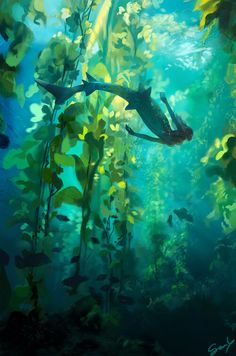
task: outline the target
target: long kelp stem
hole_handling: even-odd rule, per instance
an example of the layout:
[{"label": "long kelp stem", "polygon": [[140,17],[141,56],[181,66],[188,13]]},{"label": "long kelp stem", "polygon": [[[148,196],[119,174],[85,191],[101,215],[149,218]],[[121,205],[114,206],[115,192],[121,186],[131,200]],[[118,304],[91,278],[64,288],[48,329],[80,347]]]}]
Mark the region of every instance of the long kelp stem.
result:
[{"label": "long kelp stem", "polygon": [[[47,202],[45,219],[45,223],[44,236],[47,236],[50,228],[50,219],[51,205],[52,207],[51,201],[54,194],[53,190],[53,186],[54,185],[50,184],[49,189],[49,194],[47,198]],[[75,71],[77,71],[80,63],[80,57],[85,46],[85,32],[82,25],[81,15],[79,13],[79,26],[82,36],[80,48],[78,55],[78,58],[75,67]],[[67,71],[64,63],[62,81],[62,86],[64,86],[66,81],[67,81]],[[87,21],[89,21],[92,9],[94,5],[95,1],[96,0],[92,0],[91,4],[89,5],[87,11],[88,9]],[[72,79],[68,86],[72,86],[75,79]],[[76,33],[75,31],[73,38],[73,43],[76,39]],[[60,131],[61,134],[63,134],[63,127]],[[49,146],[48,153],[50,148]],[[55,110],[55,105],[54,108]]]}]

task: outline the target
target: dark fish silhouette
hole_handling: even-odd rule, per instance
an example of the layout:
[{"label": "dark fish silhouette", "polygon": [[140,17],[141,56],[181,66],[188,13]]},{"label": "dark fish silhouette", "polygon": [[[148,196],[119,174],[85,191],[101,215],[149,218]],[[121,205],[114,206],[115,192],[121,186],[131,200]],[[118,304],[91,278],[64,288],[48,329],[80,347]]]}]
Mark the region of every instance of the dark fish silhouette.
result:
[{"label": "dark fish silhouette", "polygon": [[3,149],[9,148],[8,147],[10,143],[9,137],[6,135],[2,133],[0,133],[0,148]]},{"label": "dark fish silhouette", "polygon": [[32,254],[24,253],[24,255],[22,256],[18,256],[20,255],[15,256],[15,264],[17,268],[21,269],[29,267],[37,267],[45,265],[51,263],[51,261],[49,257],[45,254],[44,253],[40,253]]},{"label": "dark fish silhouette", "polygon": [[106,279],[107,278],[107,274],[101,274],[97,276],[96,281],[102,281]]},{"label": "dark fish silhouette", "polygon": [[54,247],[52,250],[52,252],[56,253],[60,253],[62,250],[62,248],[60,247]]},{"label": "dark fish silhouette", "polygon": [[114,277],[114,276],[110,278],[110,283],[115,284],[115,283],[119,283],[120,281],[121,280],[117,277]]},{"label": "dark fish silhouette", "polygon": [[91,242],[94,244],[99,244],[100,242],[98,238],[96,237],[91,237]]},{"label": "dark fish silhouette", "polygon": [[55,217],[60,221],[67,222],[71,220],[66,216],[61,214],[59,214]]},{"label": "dark fish silhouette", "polygon": [[171,213],[168,218],[167,222],[170,227],[173,227],[173,217]]},{"label": "dark fish silhouette", "polygon": [[3,250],[0,248],[0,266],[4,266],[8,265],[9,261],[9,259],[10,259],[8,254]]},{"label": "dark fish silhouette", "polygon": [[77,263],[79,261],[80,257],[79,255],[75,255],[77,256],[73,256],[70,261],[70,263]]},{"label": "dark fish silhouette", "polygon": [[105,292],[110,290],[111,289],[111,285],[109,284],[105,284],[107,285],[103,285],[100,289]]},{"label": "dark fish silhouette", "polygon": [[69,277],[63,280],[62,283],[64,285],[70,287],[76,287],[81,283],[88,281],[88,277],[86,276],[82,276],[78,275],[80,276],[75,276]]},{"label": "dark fish silhouette", "polygon": [[175,209],[174,212],[179,219],[181,220],[185,220],[189,222],[193,223],[194,220],[192,215],[190,214],[186,208],[183,208],[179,209]]}]

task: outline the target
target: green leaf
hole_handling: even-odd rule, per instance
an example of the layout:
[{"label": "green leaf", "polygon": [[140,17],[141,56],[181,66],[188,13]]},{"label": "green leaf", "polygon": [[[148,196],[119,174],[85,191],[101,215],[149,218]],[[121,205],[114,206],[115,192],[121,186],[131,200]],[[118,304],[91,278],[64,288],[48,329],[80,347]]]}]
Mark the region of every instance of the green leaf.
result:
[{"label": "green leaf", "polygon": [[28,285],[23,285],[21,286],[17,286],[13,291],[10,303],[10,306],[12,310],[16,310],[20,308],[22,304],[23,305],[27,305],[27,303],[30,304],[30,299],[31,293],[30,289]]},{"label": "green leaf", "polygon": [[49,184],[52,183],[52,179],[53,173],[51,169],[49,168],[44,168],[42,172],[42,177],[44,182],[49,183]]},{"label": "green leaf", "polygon": [[15,90],[15,92],[17,96],[18,101],[20,106],[23,107],[25,102],[24,84],[21,84],[17,86]]},{"label": "green leaf", "polygon": [[121,264],[121,261],[114,261],[110,264],[109,269],[111,270],[117,268],[119,268]]},{"label": "green leaf", "polygon": [[16,85],[15,78],[15,73],[12,71],[6,71],[2,72],[0,68],[0,92],[1,94],[6,96],[10,96],[14,94]]},{"label": "green leaf", "polygon": [[110,82],[111,80],[111,78],[109,72],[106,67],[103,63],[98,63],[92,71],[92,75],[96,78],[100,78],[106,81]]},{"label": "green leaf", "polygon": [[57,44],[54,48],[54,64],[57,66],[63,65],[65,60],[66,47],[65,43],[57,43]]},{"label": "green leaf", "polygon": [[54,159],[57,164],[59,165],[68,166],[72,166],[72,168],[75,164],[75,160],[73,156],[69,156],[64,154],[55,153],[54,155]]},{"label": "green leaf", "polygon": [[85,105],[82,103],[74,103],[69,105],[64,112],[64,120],[67,119],[75,118],[77,116],[81,114],[84,114],[85,110]]},{"label": "green leaf", "polygon": [[14,291],[14,294],[19,298],[24,299],[30,296],[30,290],[29,286],[25,285],[27,286],[17,286]]},{"label": "green leaf", "polygon": [[83,162],[79,156],[73,155],[75,162],[75,170],[76,176],[82,187],[84,188],[87,180],[87,174],[86,167],[85,167]]},{"label": "green leaf", "polygon": [[40,25],[40,21],[42,21],[45,25],[46,23],[47,18],[46,16],[45,9],[44,0],[31,0],[30,8],[29,11],[29,15],[37,25]]},{"label": "green leaf", "polygon": [[62,142],[61,148],[61,152],[63,153],[67,153],[71,148],[72,146],[73,148],[73,145],[69,136],[67,135],[66,135]]},{"label": "green leaf", "polygon": [[51,138],[54,131],[54,127],[43,126],[41,127],[34,133],[33,137],[37,140],[45,140],[50,139],[50,136]]},{"label": "green leaf", "polygon": [[63,186],[63,182],[61,178],[59,178],[59,177],[54,171],[52,178],[52,182],[54,186],[55,186],[57,190],[60,190]]},{"label": "green leaf", "polygon": [[102,220],[99,215],[95,213],[93,217],[94,222],[96,226],[102,229],[104,229],[104,225],[102,221]]},{"label": "green leaf", "polygon": [[9,48],[9,50],[6,57],[6,62],[9,66],[14,67],[18,66],[21,62],[25,56],[25,55],[31,44],[33,39],[33,33],[24,23],[20,22],[16,22],[14,29],[14,33],[12,36],[14,39]]},{"label": "green leaf", "polygon": [[82,195],[80,191],[75,187],[71,186],[64,189],[57,193],[54,198],[54,207],[56,208],[60,207],[63,203],[68,204],[70,204],[80,206],[81,204],[82,199]]},{"label": "green leaf", "polygon": [[106,250],[101,250],[99,253],[100,256],[103,257],[108,255],[110,253]]},{"label": "green leaf", "polygon": [[23,190],[22,188],[22,193],[30,193],[34,192],[33,193],[37,192],[39,188],[38,187],[38,183],[39,182],[35,183],[32,181],[17,180],[15,183],[20,186],[23,186],[24,188]]},{"label": "green leaf", "polygon": [[51,154],[52,160],[54,155],[58,150],[60,150],[61,145],[62,141],[62,135],[59,135],[55,136],[51,142],[50,148],[51,152]]},{"label": "green leaf", "polygon": [[33,95],[39,91],[38,85],[35,83],[31,85],[30,85],[28,89],[25,94],[25,95],[27,98],[31,98]]},{"label": "green leaf", "polygon": [[111,243],[106,246],[109,251],[116,251],[116,247],[112,244]]},{"label": "green leaf", "polygon": [[216,16],[216,14],[218,9],[221,2],[221,0],[198,0],[196,6],[195,5],[195,10],[201,10],[202,12],[202,16],[200,22],[200,29],[202,29],[207,25],[210,23],[207,23],[207,19],[211,14],[211,22]]}]

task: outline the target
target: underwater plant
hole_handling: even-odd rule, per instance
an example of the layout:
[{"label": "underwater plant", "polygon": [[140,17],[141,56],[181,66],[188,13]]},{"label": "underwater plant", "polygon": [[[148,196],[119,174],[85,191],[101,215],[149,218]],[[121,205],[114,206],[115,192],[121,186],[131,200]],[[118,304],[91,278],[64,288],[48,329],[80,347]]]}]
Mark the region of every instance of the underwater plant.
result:
[{"label": "underwater plant", "polygon": [[[30,249],[26,254],[31,254],[34,261],[39,251],[43,251],[46,242],[49,236],[51,219],[57,215],[57,213],[51,214],[53,196],[62,188],[63,182],[59,176],[64,169],[60,166],[66,163],[63,159],[63,153],[67,151],[70,147],[70,137],[64,138],[64,128],[66,120],[72,118],[66,116],[67,112],[65,110],[64,121],[60,115],[61,122],[61,126],[53,121],[57,118],[57,109],[52,100],[46,96],[41,105],[33,104],[30,107],[35,116],[31,121],[35,124],[33,127],[27,130],[29,134],[21,149],[21,148],[10,151],[5,159],[5,168],[9,168],[16,165],[21,169],[20,176],[14,179],[19,188],[23,187],[22,192],[22,204],[20,208],[16,209],[15,218],[15,222],[18,223],[22,221],[22,238],[29,243]],[[54,80],[64,80],[73,81],[77,76],[78,72],[76,69],[83,53],[85,37],[89,35],[85,33],[84,25],[89,18],[94,3],[92,2],[79,9],[85,12],[83,16],[83,26],[71,29],[72,19],[66,18],[69,33],[71,33],[75,41],[80,34],[82,28],[83,35],[81,45],[79,46],[65,36],[55,36],[49,43],[47,48],[43,50],[39,57],[38,63],[36,67],[36,73],[42,77],[46,76]],[[43,254],[38,264],[32,265],[28,262],[23,266],[27,268],[33,268],[45,264]],[[78,124],[71,134],[74,146],[77,140],[73,140],[77,135]],[[57,197],[55,206],[61,206],[63,194]],[[51,55],[54,59],[54,66],[49,67],[47,61]],[[80,108],[75,106],[73,115],[77,114]],[[35,288],[33,280],[30,284],[31,289]],[[82,20],[75,17],[75,21],[82,21]],[[71,2],[71,13],[74,6]],[[64,50],[68,50],[66,58]],[[18,259],[15,264],[19,266]],[[42,162],[40,167],[37,162]],[[11,161],[10,166],[6,163]]]},{"label": "underwater plant", "polygon": [[[229,183],[235,186],[234,142],[235,124],[233,118],[233,110],[227,112],[226,116],[229,118],[228,122],[228,126],[224,133],[226,133],[221,139],[217,137],[213,145],[208,150],[207,154],[202,158],[202,162],[206,167],[206,172],[209,177],[218,176],[219,178],[215,181],[213,185],[209,190],[208,194],[214,196],[214,210],[207,216],[211,220],[221,216],[223,221],[222,225],[225,232],[232,232],[235,228],[234,220],[235,210],[232,203],[232,197],[235,193],[233,187],[230,187]],[[223,1],[209,1],[205,2],[199,1],[196,4],[195,10],[200,10],[202,13],[200,24],[200,29],[208,28],[205,39],[209,36],[211,28],[217,25],[224,38],[226,39],[226,44],[222,44],[223,48],[228,54],[228,59],[227,72],[225,77],[225,81],[230,87],[233,101],[235,97],[235,90],[236,76],[234,71],[235,63],[234,65],[235,51],[234,45],[235,43],[235,28],[234,19],[236,12],[236,7],[234,1]]]},{"label": "underwater plant", "polygon": [[[16,97],[21,107],[23,107],[25,101],[24,88],[24,84],[22,83],[18,84],[17,77],[24,59],[33,41],[34,36],[32,31],[25,21],[27,17],[34,21],[35,24],[39,25],[43,22],[45,25],[47,19],[43,3],[41,4],[37,1],[24,1],[19,5],[18,1],[12,1],[10,6],[8,6],[8,2],[4,0],[0,5],[0,24],[1,22],[0,33],[4,43],[0,44],[7,49],[1,52],[0,59],[0,93],[4,98]],[[1,125],[0,132],[1,130],[0,148],[7,148],[9,144],[9,137],[3,133],[5,129],[6,124],[3,126],[4,118],[4,114],[6,108],[3,100],[0,104],[1,116],[0,121]]]},{"label": "underwater plant", "polygon": [[[1,163],[2,224],[0,258],[0,354],[47,354],[76,355],[80,354],[169,355],[200,355],[206,353],[208,343],[221,341],[223,335],[230,335],[235,316],[235,184],[235,66],[234,1],[198,0],[195,12],[190,1],[177,2],[153,0],[64,0],[57,2],[32,0],[12,1],[8,4],[4,0],[0,5],[0,95],[0,131]],[[170,134],[163,145],[154,144],[151,140],[139,140],[148,137],[147,128],[138,117],[141,106],[143,119],[151,117],[155,127]],[[187,139],[192,142],[167,147]],[[22,135],[14,142],[16,128]],[[126,93],[136,93],[130,101]],[[137,111],[127,109],[127,101]]]}]

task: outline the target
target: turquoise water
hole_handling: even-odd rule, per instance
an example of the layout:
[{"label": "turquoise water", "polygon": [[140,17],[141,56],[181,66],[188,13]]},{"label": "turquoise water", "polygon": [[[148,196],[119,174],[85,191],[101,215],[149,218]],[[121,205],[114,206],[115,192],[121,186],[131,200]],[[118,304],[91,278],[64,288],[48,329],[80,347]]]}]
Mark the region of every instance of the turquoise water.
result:
[{"label": "turquoise water", "polygon": [[[58,2],[35,0],[9,3],[2,0],[0,6],[0,133],[9,137],[10,143],[6,148],[0,138],[0,207],[1,217],[0,250],[0,355],[171,355],[175,356],[235,354],[235,302],[236,290],[235,271],[236,187],[235,92],[236,79],[235,50],[235,2],[223,0],[192,0],[80,1],[67,0]],[[190,142],[181,130],[174,134],[181,137],[180,144],[167,145],[170,141],[155,142],[131,135],[126,131],[126,124],[136,133],[157,138],[144,123],[159,121],[158,130],[163,125],[161,116],[152,117],[151,102],[143,91],[151,86],[152,97],[169,120],[172,130],[176,129],[166,106],[160,99],[160,92],[164,92],[171,107],[194,132]],[[87,97],[83,89],[57,106],[48,83],[65,88],[70,88],[89,80],[86,71],[96,79],[97,90]],[[127,103],[121,96],[100,90],[104,82],[135,91],[128,101],[134,110],[125,110]],[[36,84],[35,79],[41,79],[48,90]]]}]

